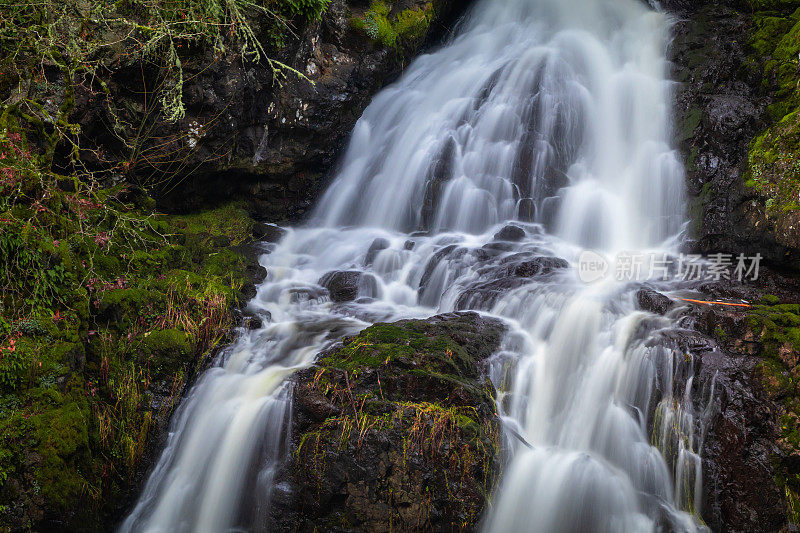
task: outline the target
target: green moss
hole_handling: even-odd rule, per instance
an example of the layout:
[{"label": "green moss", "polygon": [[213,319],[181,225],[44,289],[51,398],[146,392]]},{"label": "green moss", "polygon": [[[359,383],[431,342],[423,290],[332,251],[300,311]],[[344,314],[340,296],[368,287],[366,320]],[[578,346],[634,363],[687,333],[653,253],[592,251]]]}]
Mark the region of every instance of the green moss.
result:
[{"label": "green moss", "polygon": [[427,3],[419,7],[406,9],[393,16],[391,6],[382,1],[378,0],[372,2],[369,9],[360,17],[351,17],[350,22],[351,26],[364,31],[370,38],[386,47],[400,48],[403,44],[416,42],[424,36],[434,16],[433,2]]},{"label": "green moss", "polygon": [[204,234],[210,237],[226,236],[230,239],[230,243],[224,245],[237,245],[247,241],[251,238],[253,222],[243,204],[235,202],[217,208],[189,215],[169,215],[164,220],[171,231],[181,231],[187,234],[200,235]]},{"label": "green moss", "polygon": [[785,454],[773,458],[776,474],[776,482],[785,492],[787,511],[793,521],[799,517],[800,469],[791,461],[782,459],[795,457],[800,451],[800,369],[795,358],[800,351],[800,304],[779,304],[779,299],[773,295],[767,295],[762,298],[760,305],[754,306],[747,316],[747,326],[752,333],[753,338],[764,347],[761,355],[765,358],[755,367],[766,392],[781,407],[780,418],[780,438],[778,443]]},{"label": "green moss", "polygon": [[174,329],[151,331],[144,335],[142,345],[142,349],[150,356],[162,359],[183,358],[191,353],[192,347],[188,335],[184,332]]},{"label": "green moss", "polygon": [[767,110],[773,124],[751,142],[748,157],[748,169],[745,175],[745,185],[755,190],[763,197],[766,214],[772,218],[800,208],[800,159],[797,154],[800,138],[800,92],[798,88],[798,56],[800,52],[800,1],[754,2],[753,27],[749,43],[752,50],[751,62],[761,66],[763,90],[772,98]]},{"label": "green moss", "polygon": [[80,466],[85,464],[89,459],[89,434],[90,412],[87,401],[83,400],[79,403],[75,401],[70,401],[55,409],[50,409],[35,418],[34,424],[36,438],[39,443],[37,450],[41,456],[43,462],[37,476],[44,497],[62,508],[66,508],[70,503],[80,499],[87,481],[85,476],[93,473],[81,471]]},{"label": "green moss", "polygon": [[[43,509],[70,522],[63,526],[75,530],[83,523],[102,529],[133,476],[147,444],[153,422],[165,423],[187,379],[213,350],[232,325],[232,307],[239,299],[247,264],[229,246],[247,241],[251,223],[242,209],[233,204],[194,215],[155,217],[133,206],[112,202],[108,194],[64,193],[39,174],[33,181],[42,185],[33,196],[5,196],[7,210],[1,217],[11,230],[1,235],[14,255],[0,253],[0,262],[5,274],[0,309],[0,449],[0,530],[22,527],[17,516],[35,516]],[[172,396],[162,398],[156,411],[150,397],[155,385],[158,391],[172,391]],[[49,210],[31,209],[38,203],[54,206]],[[11,508],[24,515],[6,513]]]},{"label": "green moss", "polygon": [[698,108],[692,108],[684,118],[679,129],[679,141],[684,141],[692,138],[696,129],[700,125],[702,118],[702,110]]}]

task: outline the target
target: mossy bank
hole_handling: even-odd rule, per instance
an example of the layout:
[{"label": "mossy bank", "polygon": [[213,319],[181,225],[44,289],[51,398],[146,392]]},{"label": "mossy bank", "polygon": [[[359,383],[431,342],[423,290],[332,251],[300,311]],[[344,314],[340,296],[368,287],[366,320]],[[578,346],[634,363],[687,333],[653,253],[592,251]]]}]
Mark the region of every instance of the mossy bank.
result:
[{"label": "mossy bank", "polygon": [[228,341],[238,320],[235,310],[252,294],[263,269],[256,263],[257,251],[248,247],[255,224],[236,203],[189,216],[169,216],[153,212],[153,200],[137,189],[125,185],[98,191],[72,181],[61,183],[43,174],[19,175],[17,165],[3,183],[4,204],[0,213],[0,278],[2,282],[0,322],[0,530],[33,530],[108,531],[133,493],[151,455],[157,450],[168,420],[186,386],[208,362],[220,344]]}]

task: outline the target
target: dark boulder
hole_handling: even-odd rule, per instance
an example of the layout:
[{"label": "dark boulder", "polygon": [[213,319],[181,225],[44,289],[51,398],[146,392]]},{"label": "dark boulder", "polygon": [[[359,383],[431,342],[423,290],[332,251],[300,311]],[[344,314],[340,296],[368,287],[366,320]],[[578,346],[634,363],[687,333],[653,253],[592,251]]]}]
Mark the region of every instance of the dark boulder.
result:
[{"label": "dark boulder", "polygon": [[390,524],[399,531],[453,531],[476,530],[500,471],[501,425],[494,406],[494,389],[482,372],[483,361],[498,348],[504,328],[500,322],[471,313],[441,315],[430,319],[375,325],[322,353],[315,366],[297,373],[292,379],[294,400],[291,424],[292,440],[286,462],[277,474],[278,497],[274,497],[266,529],[289,531],[338,530],[385,531]]},{"label": "dark boulder", "polygon": [[569,263],[564,259],[556,257],[541,256],[516,262],[511,262],[511,267],[508,271],[508,275],[527,278],[536,276],[549,274],[555,271],[569,268]]},{"label": "dark boulder", "polygon": [[372,275],[363,273],[359,271],[336,271],[325,274],[317,283],[328,290],[331,300],[338,303],[343,302],[355,301],[359,296],[364,296],[371,297],[375,295],[377,288],[375,279]]},{"label": "dark boulder", "polygon": [[569,263],[563,258],[544,256],[536,256],[531,253],[523,252],[511,255],[501,260],[499,264],[490,264],[478,270],[479,275],[478,280],[465,288],[459,296],[456,302],[456,309],[488,309],[502,296],[512,290],[529,283],[534,279],[546,277],[569,267]]},{"label": "dark boulder", "polygon": [[257,240],[272,243],[277,243],[285,236],[286,230],[274,224],[270,224],[256,221],[254,221],[252,233],[253,237]]},{"label": "dark boulder", "polygon": [[390,244],[388,240],[384,238],[377,238],[374,239],[367,252],[364,262],[365,266],[369,266],[373,263],[375,258],[379,252],[385,249],[389,248]]},{"label": "dark boulder", "polygon": [[643,288],[636,292],[636,297],[639,308],[656,314],[663,315],[672,308],[675,304],[670,298],[656,291],[647,288]]},{"label": "dark boulder", "polygon": [[526,235],[525,231],[521,227],[513,225],[507,225],[498,232],[493,237],[495,241],[501,241],[516,242],[520,241],[524,239]]}]

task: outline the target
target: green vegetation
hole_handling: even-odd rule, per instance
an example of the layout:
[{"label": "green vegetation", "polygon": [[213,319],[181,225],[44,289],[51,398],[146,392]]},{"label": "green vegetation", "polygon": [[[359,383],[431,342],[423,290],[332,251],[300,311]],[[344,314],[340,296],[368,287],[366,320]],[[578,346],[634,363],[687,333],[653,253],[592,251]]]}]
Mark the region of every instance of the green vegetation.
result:
[{"label": "green vegetation", "polygon": [[[4,57],[0,66],[4,74],[2,84],[20,83],[18,103],[26,102],[30,109],[17,111],[27,119],[38,123],[50,121],[68,128],[68,114],[74,102],[74,84],[88,82],[108,91],[102,80],[103,69],[109,59],[127,61],[139,60],[159,62],[164,74],[160,97],[165,117],[170,120],[181,118],[184,112],[182,101],[183,72],[181,66],[181,53],[191,48],[210,47],[218,55],[234,48],[244,61],[265,62],[279,78],[288,72],[303,76],[290,67],[270,57],[256,35],[255,23],[260,24],[270,37],[272,46],[281,46],[286,34],[291,34],[294,21],[318,20],[331,0],[276,0],[265,2],[249,0],[127,0],[112,2],[69,0],[24,0],[20,2],[4,2],[0,8],[0,46]],[[24,85],[28,91],[31,84],[48,83],[44,74],[49,66],[56,66],[62,73],[64,102],[56,114],[44,103],[29,99],[22,91]]]},{"label": "green vegetation", "polygon": [[[124,0],[107,3],[95,0],[1,0],[0,5],[0,435],[0,530],[104,530],[110,528],[118,502],[125,497],[155,428],[163,428],[184,387],[230,334],[234,307],[243,301],[247,261],[231,248],[250,240],[252,221],[241,204],[228,204],[206,212],[179,216],[158,214],[148,189],[160,184],[146,178],[132,185],[132,167],[153,157],[144,147],[153,123],[183,118],[184,61],[195,56],[266,65],[278,84],[287,74],[302,75],[273,58],[292,34],[294,25],[320,19],[330,0]],[[108,134],[120,152],[106,155],[101,148],[81,146],[84,136],[75,113],[100,105],[109,112]],[[144,108],[127,112],[122,106],[135,104],[112,92],[112,73],[127,68],[153,73],[155,86],[148,86]],[[165,152],[181,174],[181,155],[168,147]]]},{"label": "green vegetation", "polygon": [[766,391],[772,399],[781,406],[780,423],[781,435],[778,443],[784,451],[787,461],[779,461],[776,457],[776,483],[784,489],[789,518],[792,523],[798,523],[800,515],[800,472],[793,460],[800,451],[800,368],[800,304],[780,304],[778,298],[772,295],[768,295],[747,314],[747,340],[757,341],[762,347],[763,361],[759,363],[757,368]]},{"label": "green vegetation", "polygon": [[416,41],[424,35],[431,23],[434,13],[434,6],[432,2],[413,8],[403,10],[395,14],[390,5],[380,0],[375,0],[371,4],[369,9],[360,17],[354,17],[350,19],[351,26],[364,31],[368,37],[386,47],[400,48],[403,44]]},{"label": "green vegetation", "polygon": [[[201,367],[232,326],[232,307],[243,298],[240,292],[245,278],[245,260],[226,247],[245,240],[251,223],[242,207],[230,204],[213,212],[187,216],[152,215],[152,200],[127,184],[103,190],[77,180],[66,180],[39,170],[41,161],[19,134],[7,133],[0,141],[0,416],[0,529],[38,528],[45,509],[67,520],[70,528],[86,523],[100,529],[134,475],[153,424],[165,422],[186,382]],[[163,401],[153,403],[155,394]]]},{"label": "green vegetation", "polygon": [[753,2],[753,29],[749,43],[753,51],[750,61],[761,69],[762,89],[773,99],[767,109],[772,125],[752,141],[748,157],[748,170],[745,177],[747,186],[755,189],[764,199],[767,216],[780,216],[785,213],[800,208],[800,143],[800,97],[798,69],[798,57],[800,53],[800,2],[789,0]]}]

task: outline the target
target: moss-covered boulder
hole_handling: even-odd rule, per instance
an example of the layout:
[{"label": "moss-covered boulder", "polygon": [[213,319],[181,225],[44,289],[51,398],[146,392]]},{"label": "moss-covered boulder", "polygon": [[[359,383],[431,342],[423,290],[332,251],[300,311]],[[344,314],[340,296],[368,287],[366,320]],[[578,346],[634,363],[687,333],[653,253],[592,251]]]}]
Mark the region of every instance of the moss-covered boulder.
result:
[{"label": "moss-covered boulder", "polygon": [[373,326],[322,353],[317,364],[294,375],[291,457],[280,473],[269,521],[276,530],[293,531],[365,530],[384,531],[475,530],[499,474],[500,466],[501,425],[495,409],[494,388],[482,371],[482,362],[498,348],[504,328],[499,321],[468,312]]}]

